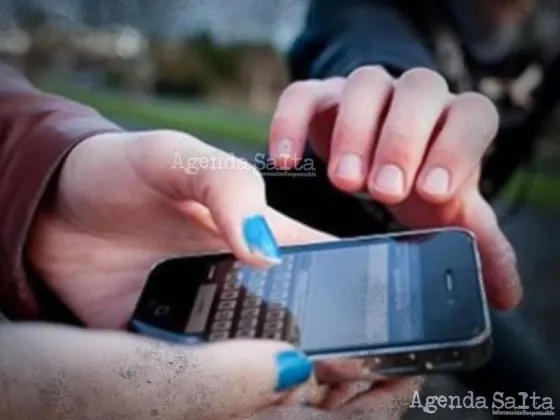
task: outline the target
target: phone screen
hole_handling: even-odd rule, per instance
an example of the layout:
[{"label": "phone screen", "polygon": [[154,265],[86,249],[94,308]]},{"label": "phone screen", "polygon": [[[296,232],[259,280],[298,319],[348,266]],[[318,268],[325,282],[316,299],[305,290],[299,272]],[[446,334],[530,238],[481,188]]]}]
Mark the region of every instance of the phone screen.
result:
[{"label": "phone screen", "polygon": [[480,286],[474,245],[470,236],[460,231],[444,231],[439,233],[375,238],[284,248],[282,263],[268,270],[258,270],[239,263],[229,256],[211,256],[170,260],[160,265],[153,271],[139,305],[135,320],[182,335],[192,342],[216,341],[233,338],[265,338],[289,341],[309,354],[316,354],[357,350],[367,348],[419,344],[430,342],[465,340],[475,336],[484,326],[483,292]]}]

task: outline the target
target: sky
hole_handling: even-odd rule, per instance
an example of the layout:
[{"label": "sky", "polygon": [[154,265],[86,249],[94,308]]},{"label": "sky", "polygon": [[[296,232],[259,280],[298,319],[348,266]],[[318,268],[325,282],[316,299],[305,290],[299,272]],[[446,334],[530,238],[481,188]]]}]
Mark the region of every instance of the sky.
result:
[{"label": "sky", "polygon": [[282,50],[287,48],[300,30],[307,7],[307,0],[0,0],[0,24],[9,24],[13,19],[13,13],[17,8],[36,7],[46,10],[56,21],[63,22],[83,21],[128,23],[137,26],[145,33],[156,34],[172,39],[181,38],[188,34],[203,30],[210,30],[217,40],[225,42],[238,41],[269,41]]}]

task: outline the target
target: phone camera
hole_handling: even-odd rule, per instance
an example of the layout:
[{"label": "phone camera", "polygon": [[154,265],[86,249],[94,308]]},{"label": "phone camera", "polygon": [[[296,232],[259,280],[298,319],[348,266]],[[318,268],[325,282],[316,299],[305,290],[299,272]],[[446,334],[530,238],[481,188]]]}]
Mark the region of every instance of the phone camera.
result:
[{"label": "phone camera", "polygon": [[160,317],[165,316],[169,314],[170,310],[169,306],[165,305],[160,305],[155,309],[154,314],[155,316]]}]

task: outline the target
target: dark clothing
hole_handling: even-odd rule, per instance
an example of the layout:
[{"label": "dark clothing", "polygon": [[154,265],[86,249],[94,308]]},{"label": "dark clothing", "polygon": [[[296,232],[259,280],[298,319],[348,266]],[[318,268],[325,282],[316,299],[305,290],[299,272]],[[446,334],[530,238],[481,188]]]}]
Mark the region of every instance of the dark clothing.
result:
[{"label": "dark clothing", "polygon": [[[498,139],[499,149],[486,165],[485,174],[492,184],[487,193],[495,193],[513,171],[530,153],[531,143],[552,113],[558,96],[560,71],[550,68],[558,65],[554,43],[546,42],[547,36],[535,36],[534,42],[508,43],[506,34],[493,39],[491,27],[478,32],[476,14],[461,10],[468,2],[464,0],[400,0],[313,0],[305,31],[296,44],[290,58],[292,72],[295,79],[318,78],[347,74],[363,64],[382,64],[395,74],[417,66],[429,67],[444,72],[456,90],[476,86],[476,80],[489,73],[514,77],[533,61],[543,68],[547,76],[545,84],[538,89],[536,105],[527,111],[517,109],[506,101],[500,104],[506,123]],[[61,162],[74,145],[91,135],[120,130],[90,108],[40,92],[7,67],[0,66],[0,300],[0,309],[14,319],[53,318],[41,309],[47,294],[37,292],[41,285],[40,281],[34,282],[24,268],[23,249],[36,208]],[[390,217],[382,207],[346,195],[334,189],[328,181],[324,163],[317,162],[317,177],[266,177],[269,201],[271,205],[305,223],[343,237],[383,232],[390,228]],[[542,372],[550,371],[549,377],[558,378],[541,351],[533,354],[535,348],[525,332],[515,329],[520,325],[494,316],[496,351],[494,360],[484,371],[490,371],[489,377],[470,375],[466,383],[478,386],[478,392],[533,390],[545,397],[550,389]],[[462,71],[457,68],[444,69],[446,61],[438,58],[434,29],[451,30],[460,39]],[[501,146],[507,137],[507,149]],[[492,383],[493,388],[479,386]]]},{"label": "dark clothing", "polygon": [[312,0],[304,31],[295,43],[290,56],[290,67],[294,79],[324,78],[347,75],[360,66],[371,64],[381,65],[396,75],[415,67],[427,67],[444,74],[453,91],[478,90],[488,78],[499,78],[505,82],[511,82],[533,66],[543,71],[545,81],[533,93],[538,97],[527,110],[513,103],[507,95],[497,101],[501,115],[502,127],[495,143],[495,152],[487,158],[481,186],[486,196],[493,196],[501,189],[514,171],[531,157],[534,141],[552,115],[557,101],[556,84],[551,92],[547,79],[555,77],[552,67],[558,58],[560,33],[560,2],[553,0],[541,0],[536,10],[524,24],[513,28],[491,24],[490,19],[477,5],[478,0]]},{"label": "dark clothing", "polygon": [[[537,65],[544,75],[541,83],[532,93],[532,106],[525,110],[503,97],[497,104],[501,114],[501,125],[494,150],[486,159],[480,188],[488,198],[493,198],[502,189],[516,169],[531,158],[536,139],[554,113],[560,92],[560,55],[556,35],[560,36],[560,25],[546,25],[556,15],[560,21],[559,2],[546,0],[524,24],[511,30],[490,24],[490,19],[475,7],[476,1],[454,0],[426,0],[422,1],[390,0],[312,0],[303,33],[296,41],[289,58],[291,72],[295,80],[344,76],[363,65],[382,65],[396,76],[414,67],[428,67],[446,76],[453,90],[476,89],[486,76],[499,77],[505,80],[514,79],[532,65]],[[361,200],[335,190],[328,179],[325,165],[317,160],[317,176],[308,178],[267,177],[269,202],[275,207],[312,226],[341,236],[386,232],[393,221],[384,208],[369,200]],[[308,147],[307,156],[315,158],[312,150]]]},{"label": "dark clothing", "polygon": [[[485,19],[474,7],[474,1],[460,0],[437,1],[373,0],[312,0],[304,31],[295,43],[290,58],[291,75],[297,80],[346,76],[360,66],[372,64],[383,66],[395,76],[415,67],[427,67],[442,73],[455,91],[476,90],[485,76],[514,79],[532,65],[537,64],[544,74],[543,82],[533,91],[533,107],[523,109],[504,97],[497,103],[502,117],[502,124],[496,143],[497,147],[487,160],[483,171],[482,190],[487,197],[495,196],[518,167],[531,157],[535,140],[554,112],[560,93],[560,59],[557,53],[559,24],[547,32],[542,30],[545,21],[558,14],[556,1],[542,1],[540,9],[515,33],[485,23]],[[308,148],[307,155],[316,160],[316,177],[266,177],[269,203],[282,212],[318,229],[343,237],[388,232],[393,219],[382,206],[347,195],[332,187],[327,177],[326,166]],[[556,361],[523,326],[522,321],[503,314],[492,313],[495,348],[493,360],[482,370],[459,376],[464,384],[491,400],[495,391],[514,396],[521,391],[534,392],[542,396],[558,396],[558,387],[555,381],[559,376]]]}]

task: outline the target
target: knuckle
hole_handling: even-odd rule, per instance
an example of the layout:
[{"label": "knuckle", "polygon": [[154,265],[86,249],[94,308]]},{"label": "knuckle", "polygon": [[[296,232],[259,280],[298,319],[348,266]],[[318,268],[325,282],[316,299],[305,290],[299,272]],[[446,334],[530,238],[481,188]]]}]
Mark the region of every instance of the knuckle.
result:
[{"label": "knuckle", "polygon": [[138,141],[146,145],[153,143],[161,142],[162,140],[167,141],[180,141],[184,139],[186,135],[178,131],[173,130],[169,129],[159,129],[142,132],[138,137]]},{"label": "knuckle", "polygon": [[170,153],[191,149],[194,146],[200,145],[200,140],[193,136],[178,131],[166,129],[147,131],[140,133],[134,137],[134,150],[133,155],[140,158],[145,162],[156,161],[159,159],[168,159]]},{"label": "knuckle", "polygon": [[474,109],[479,109],[482,113],[486,114],[486,113],[490,114],[489,117],[497,119],[498,115],[498,111],[491,99],[481,93],[475,92],[467,92],[459,94],[455,100],[456,103],[460,103],[467,107]]},{"label": "knuckle", "polygon": [[142,132],[142,136],[146,138],[166,137],[173,136],[177,136],[183,133],[181,133],[175,130],[169,129],[156,129],[158,130],[153,130]]},{"label": "knuckle", "polygon": [[172,146],[180,148],[192,146],[197,146],[204,143],[201,140],[194,136],[180,131],[169,129],[159,129],[145,132],[137,138],[138,144],[142,144],[146,147],[149,147],[155,149],[165,149],[165,146]]},{"label": "knuckle", "polygon": [[448,85],[446,80],[443,76],[436,72],[426,68],[414,68],[404,73],[399,80],[399,85],[408,88],[416,90],[427,90],[448,91]]},{"label": "knuckle", "polygon": [[486,150],[489,146],[497,134],[499,123],[499,115],[495,106],[491,100],[481,94],[473,92],[469,92],[458,96],[453,105],[453,111],[450,115],[457,115],[457,118],[452,118],[451,121],[456,120],[462,121],[457,129],[460,131],[460,135],[467,143],[466,145],[471,147],[478,154],[480,150]]},{"label": "knuckle", "polygon": [[449,165],[453,165],[455,169],[463,168],[466,163],[470,166],[471,159],[466,157],[463,149],[457,147],[453,147],[453,145],[443,144],[438,144],[437,149],[433,148],[428,155],[428,160],[433,161],[441,162],[445,162]]},{"label": "knuckle", "polygon": [[348,77],[349,79],[354,80],[358,82],[379,81],[384,82],[389,82],[393,79],[386,70],[382,66],[376,65],[366,65],[358,68],[353,71]]},{"label": "knuckle", "polygon": [[410,135],[407,133],[397,129],[389,129],[384,134],[385,140],[379,151],[380,158],[384,160],[389,160],[398,162],[405,165],[415,160],[416,154],[413,146],[410,141]]},{"label": "knuckle", "polygon": [[280,97],[280,102],[286,102],[308,100],[312,97],[316,87],[317,81],[311,80],[304,81],[297,81],[292,83],[285,88]]},{"label": "knuckle", "polygon": [[373,138],[371,134],[371,131],[367,122],[356,120],[352,115],[348,115],[345,113],[340,113],[333,135],[333,141],[337,146],[342,147],[351,145],[360,148],[364,146],[369,145],[373,142]]},{"label": "knuckle", "polygon": [[486,96],[477,92],[467,92],[458,96],[454,101],[467,109],[467,110],[477,112],[477,115],[481,116],[488,125],[492,127],[497,126],[499,122],[499,115],[496,105]]},{"label": "knuckle", "polygon": [[340,87],[345,85],[347,80],[346,78],[338,76],[334,76],[336,77],[332,77],[319,81],[313,81],[315,85],[321,84],[322,85],[337,87]]}]

